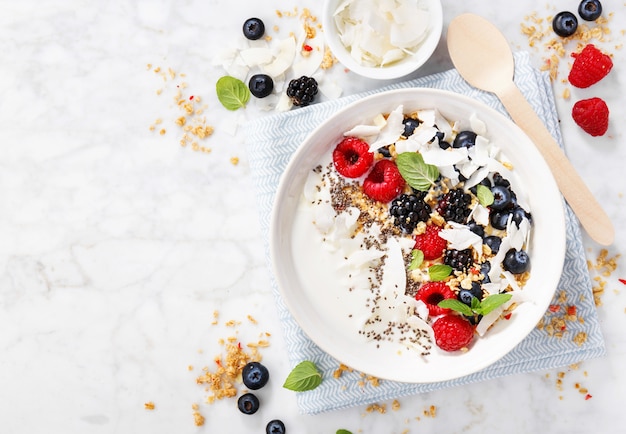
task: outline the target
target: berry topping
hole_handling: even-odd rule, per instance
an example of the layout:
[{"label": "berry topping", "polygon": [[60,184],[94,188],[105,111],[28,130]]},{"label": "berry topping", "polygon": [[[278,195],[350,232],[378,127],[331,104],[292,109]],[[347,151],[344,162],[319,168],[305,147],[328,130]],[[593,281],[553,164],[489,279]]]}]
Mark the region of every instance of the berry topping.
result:
[{"label": "berry topping", "polygon": [[444,263],[450,266],[454,269],[460,271],[467,271],[473,265],[473,261],[472,248],[467,248],[469,249],[459,250],[451,249],[446,251],[444,257]]},{"label": "berry topping", "polygon": [[349,178],[357,178],[365,174],[373,164],[374,160],[374,154],[369,151],[369,145],[361,139],[354,137],[346,137],[335,147],[332,156],[335,169],[343,176]]},{"label": "berry topping", "polygon": [[593,98],[577,101],[572,108],[572,116],[575,123],[581,127],[586,132],[592,136],[601,136],[605,134],[608,129],[609,117],[609,108],[601,98],[595,97]]},{"label": "berry topping", "polygon": [[307,106],[313,102],[318,91],[318,83],[313,77],[301,76],[300,78],[291,80],[288,85],[288,87],[286,92],[295,106]]},{"label": "berry topping", "polygon": [[611,57],[601,51],[592,44],[587,44],[580,53],[571,55],[575,58],[568,77],[570,83],[574,86],[580,88],[586,88],[598,82],[603,78],[611,71],[613,64]]},{"label": "berry topping", "polygon": [[578,27],[578,21],[575,15],[571,12],[567,11],[563,11],[556,14],[553,19],[552,26],[555,33],[559,36],[563,37],[567,37],[573,35],[576,31]]},{"label": "berry topping", "polygon": [[454,148],[460,148],[464,147],[468,148],[475,145],[476,141],[477,134],[472,131],[465,130],[459,132],[454,139],[452,146]]},{"label": "berry topping", "polygon": [[472,232],[478,235],[482,238],[485,234],[485,230],[484,226],[481,225],[472,220],[467,225],[471,232]]},{"label": "berry topping", "polygon": [[435,225],[428,225],[424,233],[416,236],[415,238],[416,242],[414,248],[422,251],[426,260],[433,260],[442,256],[447,246],[447,241],[439,236],[441,228]]},{"label": "berry topping", "polygon": [[488,246],[493,254],[497,254],[499,250],[502,240],[500,237],[493,235],[489,236],[488,236],[483,239],[483,243]]},{"label": "berry topping", "polygon": [[265,31],[265,26],[262,20],[258,18],[249,18],[244,22],[243,29],[243,33],[246,38],[252,40],[258,40],[264,35]]},{"label": "berry topping", "polygon": [[258,362],[248,362],[244,367],[242,371],[242,378],[244,385],[248,388],[252,390],[257,390],[263,387],[268,382],[269,378],[269,371],[265,366]]},{"label": "berry topping", "polygon": [[239,397],[238,402],[238,407],[241,412],[248,415],[255,414],[258,410],[260,405],[259,400],[254,394],[250,393],[246,393]]},{"label": "berry topping", "polygon": [[468,321],[460,316],[451,314],[442,317],[436,320],[433,325],[433,330],[436,344],[443,350],[451,352],[466,348],[471,342],[474,336],[474,326]]},{"label": "berry topping", "polygon": [[420,300],[426,304],[428,308],[430,316],[436,316],[446,314],[450,312],[450,309],[439,307],[438,305],[442,300],[447,299],[456,298],[455,294],[445,282],[426,282],[419,288],[415,297],[418,300]]},{"label": "berry topping", "polygon": [[436,208],[439,214],[447,221],[453,221],[457,223],[464,224],[471,211],[469,207],[471,200],[471,196],[460,189],[454,189],[443,195],[439,201]]},{"label": "berry topping", "polygon": [[284,434],[286,433],[286,429],[284,424],[281,420],[275,419],[276,420],[271,420],[266,426],[266,434]]},{"label": "berry topping", "polygon": [[506,254],[503,261],[503,268],[508,271],[514,274],[520,274],[525,272],[530,269],[530,259],[527,253],[523,250],[510,249]]},{"label": "berry topping", "polygon": [[414,130],[418,127],[420,123],[419,120],[412,118],[405,118],[403,121],[404,126],[404,130],[402,136],[407,137],[411,136],[414,132]]},{"label": "berry topping", "polygon": [[426,222],[430,217],[431,209],[429,205],[424,202],[424,193],[418,193],[417,195],[413,194],[401,194],[398,198],[394,199],[390,207],[389,213],[393,218],[394,225],[399,227],[406,233],[412,233],[419,222]]},{"label": "berry topping", "polygon": [[402,177],[395,163],[390,160],[383,159],[376,163],[364,181],[363,186],[364,193],[372,199],[381,202],[389,202],[398,196],[402,191],[406,182]]},{"label": "berry topping", "polygon": [[250,78],[248,86],[252,95],[258,98],[262,98],[266,97],[272,93],[274,86],[273,79],[269,76],[265,74],[255,74]]},{"label": "berry topping", "polygon": [[601,16],[602,12],[602,6],[600,0],[582,0],[579,5],[578,10],[579,15],[583,20],[590,21],[594,21]]},{"label": "berry topping", "polygon": [[472,282],[471,289],[463,289],[459,290],[458,296],[458,300],[469,306],[473,305],[472,304],[472,299],[476,298],[479,301],[481,301],[483,297],[483,291],[480,282]]},{"label": "berry topping", "polygon": [[496,210],[503,210],[509,208],[512,204],[512,194],[510,189],[501,185],[496,184],[490,189],[494,197],[494,200],[491,206],[491,209]]}]

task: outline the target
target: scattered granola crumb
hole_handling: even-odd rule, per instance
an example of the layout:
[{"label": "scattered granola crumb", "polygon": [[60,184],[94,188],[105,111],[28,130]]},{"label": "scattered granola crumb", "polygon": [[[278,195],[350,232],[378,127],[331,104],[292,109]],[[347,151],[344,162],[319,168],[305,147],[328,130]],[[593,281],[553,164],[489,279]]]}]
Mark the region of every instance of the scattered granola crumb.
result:
[{"label": "scattered granola crumb", "polygon": [[150,401],[144,404],[144,408],[147,410],[153,410],[155,409],[155,405],[154,402]]},{"label": "scattered granola crumb", "polygon": [[592,278],[595,283],[592,288],[595,305],[600,307],[602,304],[602,299],[607,283],[606,278],[610,277],[617,268],[617,262],[621,255],[617,254],[609,258],[607,249],[601,249],[594,262],[587,260],[588,269],[596,275]]},{"label": "scattered granola crumb", "polygon": [[230,161],[232,165],[237,166],[239,163],[239,157],[231,157]]},{"label": "scattered granola crumb", "polygon": [[427,409],[429,410],[424,410],[424,416],[433,418],[436,417],[436,410],[437,410],[436,406],[432,405]]},{"label": "scattered granola crumb", "polygon": [[[172,120],[173,124],[177,126],[183,131],[179,143],[183,148],[190,144],[193,151],[205,153],[210,153],[211,149],[199,144],[196,140],[203,140],[211,136],[214,132],[214,128],[208,124],[206,118],[201,116],[207,107],[206,105],[201,105],[202,98],[197,95],[191,95],[187,96],[183,94],[183,90],[189,86],[185,81],[175,85],[175,90],[174,101],[181,113]],[[148,64],[148,70],[151,70],[161,77],[164,82],[168,83],[180,77],[185,77],[186,75],[182,73],[178,73],[171,68],[164,72],[160,66],[153,69],[151,64]],[[157,125],[161,123],[161,119],[158,119],[148,130],[155,131]],[[159,131],[159,135],[165,135],[166,129],[162,127]],[[161,87],[156,92],[157,95],[161,95],[165,89]]]},{"label": "scattered granola crumb", "polygon": [[373,403],[375,404],[371,404],[364,410],[368,413],[377,412],[381,414],[385,414],[387,411],[387,405],[385,404],[381,404]]},{"label": "scattered granola crumb", "polygon": [[392,402],[391,407],[393,411],[397,411],[399,410],[401,406],[399,401],[397,399]]},{"label": "scattered granola crumb", "polygon": [[205,418],[199,411],[199,405],[194,403],[192,406],[194,420],[194,424],[197,426],[203,426],[205,422]]}]

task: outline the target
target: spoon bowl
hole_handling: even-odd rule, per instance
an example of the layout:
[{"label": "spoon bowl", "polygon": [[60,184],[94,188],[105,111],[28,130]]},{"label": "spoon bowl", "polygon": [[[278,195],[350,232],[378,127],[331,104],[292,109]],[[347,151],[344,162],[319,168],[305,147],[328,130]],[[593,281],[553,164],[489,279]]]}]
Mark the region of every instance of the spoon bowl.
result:
[{"label": "spoon bowl", "polygon": [[463,14],[453,19],[449,25],[447,37],[449,53],[454,65],[462,77],[472,86],[496,94],[512,118],[531,139],[548,164],[560,190],[569,205],[590,237],[598,243],[604,245],[612,245],[614,238],[614,228],[608,216],[578,174],[562,150],[514,82],[514,61],[512,52],[508,43],[500,31],[486,19],[474,14]]}]

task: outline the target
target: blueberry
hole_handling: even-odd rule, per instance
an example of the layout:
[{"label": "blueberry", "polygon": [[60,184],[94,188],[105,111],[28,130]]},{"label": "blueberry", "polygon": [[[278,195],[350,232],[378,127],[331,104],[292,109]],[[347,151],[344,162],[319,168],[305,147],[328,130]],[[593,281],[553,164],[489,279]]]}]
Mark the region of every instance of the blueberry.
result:
[{"label": "blueberry", "polygon": [[510,182],[499,173],[497,172],[493,174],[493,181],[494,185],[497,185],[502,186],[508,188],[510,187]]},{"label": "blueberry", "polygon": [[391,158],[391,153],[389,149],[389,145],[387,145],[377,149],[377,152],[381,154],[383,157],[387,158]]},{"label": "blueberry", "polygon": [[463,303],[469,306],[471,306],[471,302],[474,297],[474,296],[470,290],[465,289],[461,289],[458,294],[458,299]]},{"label": "blueberry", "polygon": [[283,422],[277,419],[273,420],[271,420],[266,426],[266,434],[285,434],[286,432],[285,426]]},{"label": "blueberry", "polygon": [[248,388],[252,390],[257,390],[261,388],[268,382],[269,378],[269,371],[265,366],[258,362],[248,362],[244,367],[242,371],[242,377],[244,385]]},{"label": "blueberry", "polygon": [[527,212],[521,207],[517,206],[513,209],[512,214],[512,221],[515,222],[518,227],[523,219],[527,219],[531,222],[531,215]]},{"label": "blueberry", "polygon": [[445,136],[445,135],[443,132],[439,131],[437,131],[429,143],[432,143],[436,138],[438,141],[438,143],[440,143],[444,140]]},{"label": "blueberry", "polygon": [[525,272],[529,270],[530,266],[530,259],[527,253],[523,250],[510,249],[506,254],[503,261],[503,268],[508,271],[514,274],[520,274]]},{"label": "blueberry", "polygon": [[450,144],[448,141],[440,141],[439,143],[439,147],[444,150],[450,148],[451,145]]},{"label": "blueberry", "polygon": [[464,147],[468,148],[474,146],[476,140],[477,134],[472,131],[466,130],[459,132],[456,136],[451,147],[456,148],[460,148]]},{"label": "blueberry", "polygon": [[482,238],[484,235],[484,227],[473,220],[472,220],[467,225],[471,232],[472,232],[478,235]]},{"label": "blueberry", "polygon": [[492,254],[497,254],[499,250],[501,243],[502,239],[498,236],[492,235],[493,236],[488,236],[483,239],[484,244],[486,244],[491,250]]},{"label": "blueberry", "polygon": [[510,189],[506,187],[499,185],[495,185],[490,189],[494,197],[494,200],[490,208],[499,212],[508,208],[512,205],[512,194]]},{"label": "blueberry", "polygon": [[510,211],[495,211],[491,212],[489,217],[491,226],[496,229],[502,230],[506,229],[507,222],[509,217],[511,213]]},{"label": "blueberry", "polygon": [[552,24],[554,32],[559,36],[563,37],[567,37],[572,35],[576,32],[578,25],[578,21],[575,15],[568,11],[560,12],[554,16]]},{"label": "blueberry", "polygon": [[419,120],[412,118],[406,118],[403,120],[404,130],[403,135],[404,137],[408,137],[412,135],[413,134],[415,129],[419,126],[420,122]]},{"label": "blueberry", "polygon": [[252,95],[258,98],[262,98],[266,97],[271,94],[274,88],[274,84],[272,78],[265,74],[255,74],[250,78],[248,86]]},{"label": "blueberry", "polygon": [[254,414],[258,411],[260,404],[258,398],[254,394],[250,393],[246,393],[239,397],[238,402],[238,407],[241,412],[248,415]]},{"label": "blueberry", "polygon": [[482,283],[489,283],[491,282],[489,277],[488,274],[490,272],[491,268],[491,263],[487,261],[487,262],[482,263],[480,267],[480,273],[482,274],[483,278]]},{"label": "blueberry", "polygon": [[583,20],[590,21],[594,21],[601,16],[602,12],[602,6],[600,1],[596,0],[582,0],[579,5],[578,10],[579,15]]},{"label": "blueberry", "polygon": [[265,31],[265,26],[262,20],[258,18],[249,18],[244,22],[243,29],[243,33],[246,38],[252,40],[258,40],[264,35]]}]

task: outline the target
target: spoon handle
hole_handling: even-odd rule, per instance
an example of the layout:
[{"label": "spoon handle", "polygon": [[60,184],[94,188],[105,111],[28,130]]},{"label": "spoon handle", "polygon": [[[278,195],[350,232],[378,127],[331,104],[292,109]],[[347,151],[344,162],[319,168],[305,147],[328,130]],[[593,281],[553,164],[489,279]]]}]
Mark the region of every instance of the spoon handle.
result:
[{"label": "spoon handle", "polygon": [[610,245],[614,240],[614,228],[608,216],[587,187],[549,131],[512,80],[510,85],[497,93],[499,98],[516,124],[521,127],[534,143],[548,164],[561,192],[583,227],[591,238],[601,245]]}]

